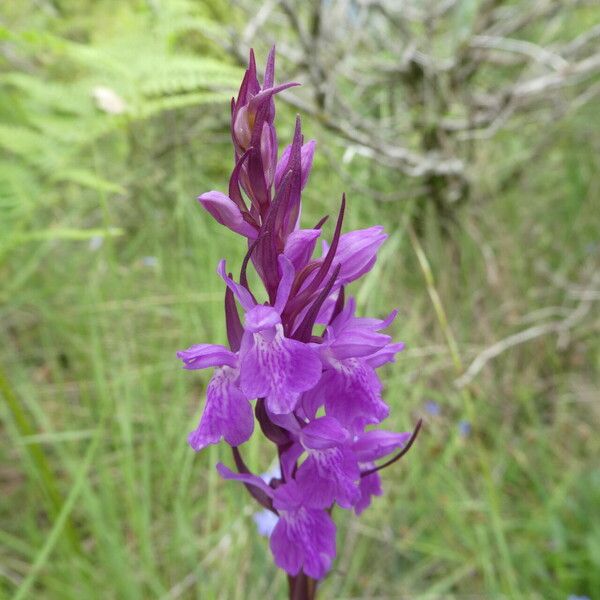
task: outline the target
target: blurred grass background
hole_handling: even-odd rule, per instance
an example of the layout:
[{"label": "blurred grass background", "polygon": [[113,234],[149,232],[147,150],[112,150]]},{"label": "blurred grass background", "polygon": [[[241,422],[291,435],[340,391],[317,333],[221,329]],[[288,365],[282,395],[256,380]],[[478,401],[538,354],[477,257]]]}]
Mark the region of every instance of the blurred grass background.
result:
[{"label": "blurred grass background", "polygon": [[[182,373],[174,351],[200,341],[225,342],[221,282],[214,271],[221,256],[239,266],[243,250],[236,236],[223,231],[194,201],[199,192],[225,188],[231,166],[227,103],[239,84],[243,69],[213,40],[236,29],[243,17],[226,1],[25,1],[0,6],[0,418],[0,597],[70,599],[281,598],[288,589],[251,517],[256,508],[237,486],[221,481],[212,467],[217,460],[231,461],[224,446],[195,455],[186,444],[186,434],[197,422],[208,373]],[[319,140],[315,166],[304,196],[304,224],[336,211],[342,191],[350,193],[345,230],[382,223],[391,235],[372,273],[353,290],[363,314],[385,315],[393,305],[401,309],[392,331],[408,348],[384,373],[387,400],[393,409],[387,427],[408,431],[421,416],[426,422],[418,442],[406,460],[383,474],[386,495],[359,519],[338,510],[338,559],[320,594],[324,598],[518,598],[565,599],[574,594],[600,598],[600,402],[600,346],[597,305],[600,246],[600,166],[599,105],[595,100],[562,121],[542,154],[524,166],[515,185],[499,190],[504,156],[523,156],[531,141],[525,132],[495,137],[478,146],[473,160],[480,177],[471,202],[462,208],[451,237],[441,232],[431,213],[420,236],[410,235],[417,202],[392,197],[406,185],[404,176],[380,169],[363,156],[344,162],[345,142],[305,116],[306,135]],[[537,336],[496,356],[462,389],[454,383],[482,350],[537,323],[566,318],[579,308],[583,316],[564,332]],[[255,471],[266,471],[272,459],[269,447],[255,438],[244,450]],[[283,145],[290,139],[295,110],[280,102],[277,123]]]}]

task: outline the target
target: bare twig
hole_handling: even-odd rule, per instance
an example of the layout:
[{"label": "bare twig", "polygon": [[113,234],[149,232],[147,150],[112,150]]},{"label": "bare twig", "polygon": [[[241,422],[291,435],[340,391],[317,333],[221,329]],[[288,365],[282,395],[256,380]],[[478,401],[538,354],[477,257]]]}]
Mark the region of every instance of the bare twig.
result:
[{"label": "bare twig", "polygon": [[[564,347],[568,340],[567,336],[570,330],[581,322],[591,309],[593,301],[598,299],[594,294],[582,296],[581,302],[563,319],[552,321],[542,324],[533,326],[500,340],[477,355],[464,373],[454,382],[457,387],[461,388],[469,385],[485,366],[490,361],[511,348],[542,336],[554,333],[559,335],[558,345]],[[597,272],[593,278],[593,285],[600,277]]]}]

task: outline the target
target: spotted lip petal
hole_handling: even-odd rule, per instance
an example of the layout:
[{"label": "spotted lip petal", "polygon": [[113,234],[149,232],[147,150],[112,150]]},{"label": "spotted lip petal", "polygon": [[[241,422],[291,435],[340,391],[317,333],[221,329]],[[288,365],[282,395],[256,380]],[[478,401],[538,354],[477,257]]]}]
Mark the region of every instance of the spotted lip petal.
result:
[{"label": "spotted lip petal", "polygon": [[273,504],[281,516],[271,535],[270,546],[276,565],[294,577],[302,571],[311,578],[320,579],[326,575],[336,554],[335,536],[336,532],[335,524],[325,510],[306,508],[306,491],[295,481],[293,480],[281,486],[275,490]]},{"label": "spotted lip petal", "polygon": [[321,362],[316,352],[310,347],[302,343],[284,337],[281,325],[277,325],[270,331],[246,334],[242,343],[242,352],[240,384],[242,390],[248,398],[264,397],[267,407],[272,413],[281,414],[292,412],[296,406],[300,393],[314,386],[321,375]]},{"label": "spotted lip petal", "polygon": [[325,508],[329,506],[335,501],[344,508],[349,508],[359,499],[359,493],[356,484],[360,474],[356,457],[348,445],[349,435],[347,430],[335,419],[329,416],[324,416],[314,420],[304,427],[300,435],[301,442],[308,452],[308,456],[297,471],[297,479],[306,489],[310,489],[309,499],[310,505],[316,508]]},{"label": "spotted lip petal", "polygon": [[360,477],[360,473],[355,455],[346,445],[322,450],[310,451],[309,455],[299,468],[296,475],[297,481],[306,489],[310,491],[306,500],[306,505],[315,508],[329,508],[335,500],[342,508],[350,508],[357,502],[360,496],[357,484]]},{"label": "spotted lip petal", "polygon": [[343,361],[339,361],[335,367],[325,370],[316,390],[311,390],[313,406],[324,404],[326,414],[335,418],[350,431],[361,430],[365,425],[379,423],[389,415],[389,408],[381,398],[381,384],[374,370],[364,360],[357,358],[351,358]]},{"label": "spotted lip petal", "polygon": [[232,446],[238,446],[245,442],[251,437],[254,426],[253,412],[249,402],[235,383],[238,376],[237,370],[230,367],[226,366],[216,369],[207,387],[205,408],[198,427],[188,437],[189,444],[195,451],[199,451],[209,445],[218,443],[222,439]]}]

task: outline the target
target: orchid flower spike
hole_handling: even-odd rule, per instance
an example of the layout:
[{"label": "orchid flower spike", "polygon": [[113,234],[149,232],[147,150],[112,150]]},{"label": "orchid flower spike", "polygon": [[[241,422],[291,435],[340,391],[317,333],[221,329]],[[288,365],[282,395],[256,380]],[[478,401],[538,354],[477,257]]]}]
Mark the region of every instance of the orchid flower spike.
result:
[{"label": "orchid flower spike", "polygon": [[[231,132],[235,157],[227,192],[211,190],[199,196],[200,205],[221,225],[246,239],[247,252],[236,280],[223,259],[216,270],[224,282],[226,332],[229,345],[199,343],[177,353],[186,370],[213,369],[200,422],[187,441],[196,452],[223,441],[232,448],[236,471],[220,463],[217,468],[222,478],[241,482],[264,509],[257,520],[261,533],[268,536],[275,564],[289,575],[291,598],[314,598],[314,594],[305,595],[328,573],[336,556],[336,528],[331,514],[334,505],[360,514],[369,506],[373,497],[383,494],[380,470],[404,456],[419,434],[420,422],[412,433],[398,433],[378,428],[389,415],[377,369],[393,360],[405,345],[393,341],[387,331],[398,311],[380,319],[357,316],[356,302],[345,294],[345,286],[369,272],[377,259],[377,252],[388,236],[380,226],[342,233],[346,201],[343,196],[330,242],[323,240],[321,228],[326,218],[310,228],[301,228],[301,195],[310,175],[315,149],[315,140],[304,141],[299,117],[290,143],[278,158],[274,97],[297,83],[275,84],[275,50],[271,50],[260,82],[253,51],[236,99],[232,100]],[[278,467],[272,475],[260,477],[245,464],[239,447],[259,431],[272,443]],[[250,289],[246,270],[253,265],[264,289]],[[320,254],[314,255],[318,239],[322,237]],[[258,473],[266,466],[255,465]]]}]

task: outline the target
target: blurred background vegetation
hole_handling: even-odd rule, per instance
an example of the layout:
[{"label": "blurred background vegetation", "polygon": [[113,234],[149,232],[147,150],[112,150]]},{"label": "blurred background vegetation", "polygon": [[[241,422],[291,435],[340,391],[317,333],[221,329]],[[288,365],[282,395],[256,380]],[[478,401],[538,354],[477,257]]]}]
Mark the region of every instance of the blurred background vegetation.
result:
[{"label": "blurred background vegetation", "polygon": [[[447,0],[443,2],[184,0],[21,0],[0,5],[0,498],[0,598],[281,598],[287,587],[255,529],[251,499],[217,477],[213,463],[231,458],[220,446],[195,456],[185,442],[200,413],[208,373],[183,374],[173,352],[198,341],[223,342],[222,285],[214,271],[221,256],[238,265],[244,248],[200,210],[194,197],[210,189],[224,190],[231,166],[228,101],[239,85],[248,48],[254,45],[261,65],[270,43],[278,43],[279,78],[303,81],[305,87],[282,95],[278,112],[279,144],[288,144],[296,111],[302,115],[307,137],[319,140],[314,170],[304,195],[306,224],[336,211],[342,190],[349,195],[346,229],[382,223],[391,235],[372,274],[353,290],[362,313],[386,314],[393,305],[401,309],[393,332],[408,348],[385,372],[386,398],[393,408],[388,428],[407,430],[424,417],[424,431],[405,462],[384,473],[385,494],[359,519],[338,510],[338,559],[320,594],[324,598],[598,598],[600,593],[600,345],[599,74],[600,10],[594,1]],[[269,468],[268,447],[255,439],[246,445],[247,461],[256,472]]]}]

